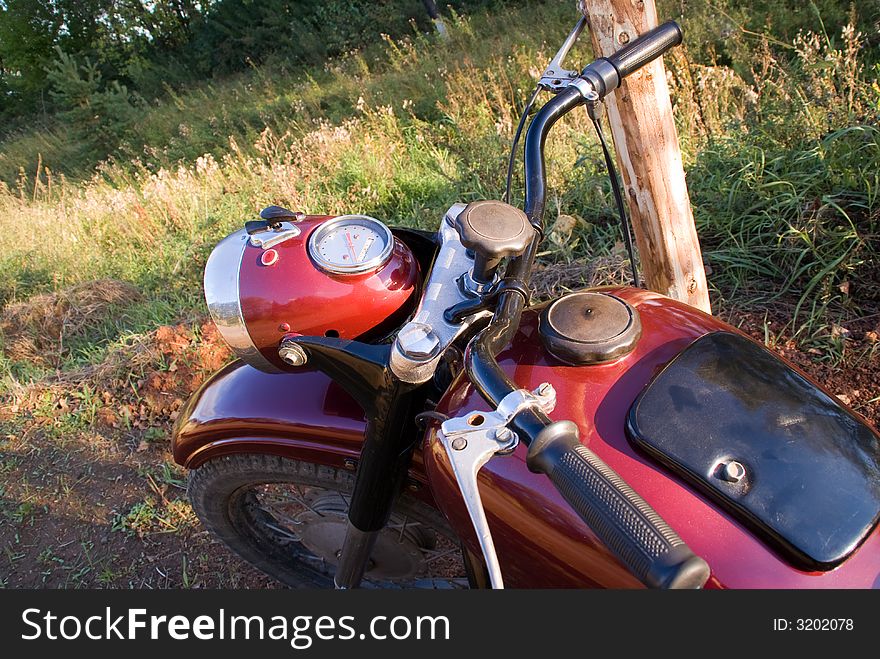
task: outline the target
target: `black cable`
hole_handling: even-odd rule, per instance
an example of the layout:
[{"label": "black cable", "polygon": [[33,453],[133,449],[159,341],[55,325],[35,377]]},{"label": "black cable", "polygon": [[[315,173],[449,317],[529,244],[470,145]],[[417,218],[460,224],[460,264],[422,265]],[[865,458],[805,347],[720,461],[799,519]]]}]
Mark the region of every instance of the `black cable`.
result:
[{"label": "black cable", "polygon": [[413,418],[418,427],[423,429],[427,427],[427,422],[432,421],[441,424],[450,418],[449,416],[442,413],[431,410],[427,411],[424,411],[418,414]]},{"label": "black cable", "polygon": [[[524,210],[537,234],[523,254],[510,260],[506,270],[506,276],[528,283],[541,237],[543,215],[546,199],[546,185],[544,147],[546,137],[557,121],[585,101],[577,88],[569,87],[551,99],[537,112],[526,133],[524,149],[525,177],[525,195]],[[494,314],[488,325],[471,340],[465,353],[465,372],[481,396],[495,406],[508,394],[518,388],[496,361],[495,356],[513,337],[519,327],[526,299],[519,291],[506,290],[499,295]],[[521,438],[536,436],[542,427],[550,423],[549,418],[541,412],[528,415],[535,418],[535,424],[522,433]]]},{"label": "black cable", "polygon": [[515,161],[516,150],[527,119],[533,105],[541,88],[538,84],[533,91],[522,112],[516,132],[512,143],[508,165],[506,181],[506,188],[503,201],[509,204],[510,200],[513,172]]},{"label": "black cable", "polygon": [[641,287],[636,264],[635,252],[629,223],[615,166],[601,128],[599,117],[591,115],[591,119],[597,133],[603,152],[607,171],[611,184],[620,220],[621,229],[631,265],[633,280],[633,284],[636,288]]}]

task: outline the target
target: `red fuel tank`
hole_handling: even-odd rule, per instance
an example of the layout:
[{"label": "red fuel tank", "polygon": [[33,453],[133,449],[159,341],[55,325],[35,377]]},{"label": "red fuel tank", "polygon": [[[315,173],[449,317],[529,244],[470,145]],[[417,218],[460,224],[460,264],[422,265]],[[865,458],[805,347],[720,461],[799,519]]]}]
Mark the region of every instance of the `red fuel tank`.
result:
[{"label": "red fuel tank", "polygon": [[[638,309],[643,333],[634,350],[618,360],[586,366],[567,366],[546,352],[538,335],[538,309],[527,310],[512,344],[498,356],[499,363],[512,380],[527,390],[549,381],[557,391],[557,403],[552,420],[573,420],[579,427],[582,441],[638,492],[680,535],[695,553],[706,559],[713,572],[707,587],[756,588],[880,588],[880,530],[875,528],[856,552],[833,571],[808,573],[794,568],[734,518],[633,448],[625,436],[626,417],[636,397],[665,365],[698,338],[711,332],[735,330],[699,310],[654,293],[628,288],[605,289]],[[506,584],[510,587],[640,587],[639,583],[596,538],[544,475],[529,472],[525,460],[526,448],[520,445],[511,457],[494,457],[480,472],[481,493]],[[427,473],[436,501],[470,549],[479,555],[479,547],[435,425],[427,433],[423,454]],[[436,411],[452,416],[489,408],[466,378],[460,376],[442,399]]]},{"label": "red fuel tank", "polygon": [[254,367],[271,372],[287,369],[277,353],[281,340],[288,334],[327,336],[366,340],[381,337],[393,331],[410,313],[419,285],[419,264],[409,248],[377,220],[363,216],[306,216],[302,221],[281,223],[276,231],[266,231],[249,235],[244,229],[232,234],[219,243],[209,258],[205,272],[205,292],[210,312],[220,332],[239,357]]}]

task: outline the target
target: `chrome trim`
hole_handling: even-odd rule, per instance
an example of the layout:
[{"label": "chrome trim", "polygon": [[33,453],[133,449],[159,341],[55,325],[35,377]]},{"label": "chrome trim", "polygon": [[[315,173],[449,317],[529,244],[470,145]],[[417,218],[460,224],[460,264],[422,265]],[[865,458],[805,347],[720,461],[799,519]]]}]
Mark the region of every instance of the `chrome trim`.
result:
[{"label": "chrome trim", "polygon": [[[437,436],[445,449],[480,546],[493,589],[504,589],[504,584],[500,566],[492,536],[479,491],[477,477],[480,470],[494,455],[514,450],[519,441],[518,436],[503,425],[496,424],[496,419],[491,419],[489,427],[469,427],[465,432],[455,433],[447,428],[449,421],[445,421]],[[483,419],[498,414],[493,412],[485,414],[470,414],[471,418]]]},{"label": "chrome trim", "polygon": [[[478,319],[491,315],[492,311],[484,310],[467,317],[459,324],[450,324],[444,317],[444,312],[456,304],[473,298],[463,292],[458,280],[473,268],[474,261],[462,244],[458,233],[453,225],[458,214],[465,208],[464,204],[456,203],[447,211],[438,233],[441,243],[429,275],[424,285],[422,298],[411,321],[400,330],[392,348],[390,359],[390,369],[399,379],[414,384],[425,382],[432,377],[444,352],[452,343]],[[438,345],[428,357],[416,357],[407,353],[405,338],[414,327],[427,327],[438,341]]]},{"label": "chrome trim", "polygon": [[576,88],[584,99],[594,103],[600,101],[600,97],[591,82],[583,78],[578,78],[569,84]]},{"label": "chrome trim", "polygon": [[441,424],[438,437],[446,451],[483,554],[493,589],[503,589],[503,579],[491,532],[481,499],[477,479],[480,470],[494,455],[509,455],[518,444],[519,438],[508,426],[515,416],[524,409],[537,408],[549,414],[555,405],[555,399],[551,403],[548,392],[553,388],[547,382],[533,392],[525,390],[516,390],[504,397],[495,411],[488,412],[476,411],[448,419]]},{"label": "chrome trim", "polygon": [[289,239],[299,236],[301,232],[299,228],[290,222],[280,222],[277,229],[270,229],[250,236],[250,241],[251,245],[266,250]]},{"label": "chrome trim", "polygon": [[429,359],[435,355],[440,344],[440,340],[429,326],[411,322],[404,326],[398,333],[396,343],[406,357],[418,360]]},{"label": "chrome trim", "polygon": [[[331,273],[345,275],[362,273],[378,269],[387,263],[391,256],[394,244],[394,239],[390,230],[385,224],[373,217],[354,214],[356,215],[343,215],[326,221],[313,231],[308,240],[308,254],[319,268]],[[385,240],[382,252],[375,257],[364,262],[348,266],[330,262],[323,258],[317,251],[316,244],[338,225],[344,223],[352,223],[367,226],[383,236]]]},{"label": "chrome trim", "polygon": [[285,338],[281,343],[278,352],[279,357],[288,365],[297,367],[305,365],[308,360],[307,355],[303,348],[293,341]]},{"label": "chrome trim", "polygon": [[459,283],[464,293],[472,297],[479,297],[487,292],[500,281],[500,277],[496,274],[491,282],[480,282],[474,279],[472,275],[472,269],[459,278]]},{"label": "chrome trim", "polygon": [[588,23],[586,17],[582,16],[578,21],[540,77],[538,85],[547,90],[556,93],[566,88],[579,75],[578,71],[569,70],[564,67],[563,62],[581,33]]},{"label": "chrome trim", "polygon": [[264,357],[256,347],[247,330],[241,306],[239,285],[241,264],[249,237],[244,228],[231,234],[219,242],[210,255],[205,266],[204,281],[205,297],[210,314],[221,335],[231,348],[237,357],[259,370],[271,373],[278,373],[282,372]]},{"label": "chrome trim", "polygon": [[337,590],[346,590],[357,587],[361,582],[374,546],[379,535],[379,531],[372,531],[368,532],[362,531],[356,527],[349,521],[347,525],[347,529],[334,578],[334,585]]}]

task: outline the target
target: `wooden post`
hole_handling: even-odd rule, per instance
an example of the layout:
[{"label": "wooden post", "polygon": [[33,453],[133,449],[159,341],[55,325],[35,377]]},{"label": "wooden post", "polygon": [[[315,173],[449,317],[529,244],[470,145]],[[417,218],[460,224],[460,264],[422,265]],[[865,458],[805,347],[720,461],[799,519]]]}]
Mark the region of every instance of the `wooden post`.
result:
[{"label": "wooden post", "polygon": [[[678,139],[662,59],[658,59],[624,80],[621,87],[606,98],[607,113],[632,219],[644,277],[649,288],[711,313],[706,278],[686,185]],[[610,55],[627,43],[658,24],[655,0],[583,0],[581,6],[588,20],[594,52],[597,57]]]}]

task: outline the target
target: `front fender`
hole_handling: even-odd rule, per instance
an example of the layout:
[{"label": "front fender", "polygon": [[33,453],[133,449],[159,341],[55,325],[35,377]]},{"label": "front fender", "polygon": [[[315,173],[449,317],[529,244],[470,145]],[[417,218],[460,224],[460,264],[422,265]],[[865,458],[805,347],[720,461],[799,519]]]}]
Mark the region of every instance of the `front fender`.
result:
[{"label": "front fender", "polygon": [[[367,422],[363,410],[345,390],[321,372],[304,367],[280,374],[264,373],[237,360],[211,376],[193,395],[181,410],[172,432],[172,448],[175,462],[189,469],[195,469],[208,460],[219,456],[240,453],[264,453],[351,470],[359,458]],[[410,493],[432,504],[420,452],[416,451],[410,470],[408,488]]]}]

